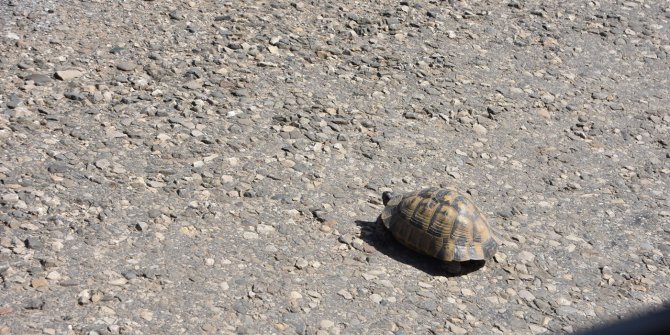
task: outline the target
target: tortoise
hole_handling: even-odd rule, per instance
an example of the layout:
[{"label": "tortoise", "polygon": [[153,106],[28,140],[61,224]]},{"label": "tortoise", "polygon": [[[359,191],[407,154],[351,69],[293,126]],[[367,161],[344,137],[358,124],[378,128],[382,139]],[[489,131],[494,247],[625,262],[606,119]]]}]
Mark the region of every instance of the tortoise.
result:
[{"label": "tortoise", "polygon": [[434,187],[404,194],[395,194],[391,192],[383,192],[382,199],[385,207],[380,217],[384,225],[401,244],[415,251],[438,259],[452,265],[451,269],[458,272],[460,262],[485,260],[492,257],[496,252],[498,245],[497,239],[482,212],[467,195],[452,188],[438,188]]}]

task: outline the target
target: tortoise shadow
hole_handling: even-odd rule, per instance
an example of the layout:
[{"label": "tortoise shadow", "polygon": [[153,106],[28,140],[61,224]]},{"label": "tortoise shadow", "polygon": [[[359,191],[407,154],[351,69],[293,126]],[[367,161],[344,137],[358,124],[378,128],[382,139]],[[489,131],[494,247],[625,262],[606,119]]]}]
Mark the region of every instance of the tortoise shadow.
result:
[{"label": "tortoise shadow", "polygon": [[485,264],[485,260],[475,260],[463,262],[450,262],[460,266],[459,271],[450,270],[448,262],[439,261],[429,256],[421,254],[410,249],[397,242],[390,232],[382,224],[379,217],[376,221],[371,221],[355,220],[355,224],[361,228],[360,238],[381,253],[397,261],[411,266],[432,276],[457,277],[465,275],[476,271],[482,268]]}]

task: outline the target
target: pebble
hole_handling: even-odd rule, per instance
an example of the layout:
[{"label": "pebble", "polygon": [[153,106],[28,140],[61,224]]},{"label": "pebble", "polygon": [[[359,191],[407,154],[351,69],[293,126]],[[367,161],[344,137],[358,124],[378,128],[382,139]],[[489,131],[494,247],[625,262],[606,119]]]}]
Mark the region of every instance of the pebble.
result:
[{"label": "pebble", "polygon": [[381,302],[383,299],[381,295],[375,293],[375,294],[370,295],[370,299],[372,302],[377,304]]},{"label": "pebble", "polygon": [[255,232],[248,232],[248,231],[243,233],[243,238],[247,240],[252,240],[257,239],[259,238],[259,234]]},{"label": "pebble", "polygon": [[18,194],[14,193],[6,193],[8,194],[3,194],[1,198],[0,199],[1,200],[3,204],[13,204],[17,203],[20,199]]},{"label": "pebble", "polygon": [[558,305],[567,306],[572,304],[572,302],[568,299],[563,297],[559,297],[555,300]]},{"label": "pebble", "polygon": [[451,333],[460,335],[468,333],[466,329],[463,328],[454,324],[450,324],[449,326],[449,330]]},{"label": "pebble", "polygon": [[112,316],[116,315],[116,311],[109,307],[105,306],[100,306],[99,311],[100,314],[106,316]]},{"label": "pebble", "polygon": [[175,10],[173,11],[172,11],[168,14],[170,18],[170,19],[177,20],[181,20],[185,19],[185,18],[184,14],[181,11]]},{"label": "pebble", "polygon": [[474,124],[472,127],[474,132],[478,135],[481,136],[485,136],[488,132],[488,130],[483,126],[479,124]]},{"label": "pebble", "polygon": [[25,306],[25,309],[32,310],[41,310],[44,308],[45,304],[45,300],[41,298],[33,298],[35,299],[30,299]]},{"label": "pebble", "polygon": [[525,264],[534,262],[535,256],[535,255],[527,251],[522,251],[517,254],[517,258],[520,259],[518,260]]},{"label": "pebble", "polygon": [[127,284],[128,282],[129,281],[125,278],[119,278],[111,280],[109,282],[110,285],[118,286],[122,286]]},{"label": "pebble", "polygon": [[551,119],[551,113],[548,109],[542,108],[543,109],[539,109],[537,113],[541,117],[548,120]]},{"label": "pebble", "polygon": [[55,74],[55,78],[61,80],[66,81],[78,78],[84,75],[84,73],[78,70],[64,70],[60,71],[56,71]]},{"label": "pebble", "polygon": [[51,173],[66,173],[69,169],[67,166],[67,165],[55,163],[48,165],[47,171]]},{"label": "pebble", "polygon": [[534,300],[533,298],[533,302],[537,308],[538,307],[541,310],[546,313],[550,312],[552,309],[550,304],[544,300],[535,298]]},{"label": "pebble", "polygon": [[101,301],[104,296],[105,295],[101,292],[99,291],[95,291],[91,294],[90,299],[92,303],[97,303]]},{"label": "pebble", "polygon": [[322,329],[328,329],[332,328],[335,324],[333,321],[325,319],[324,319],[319,322],[319,328]]},{"label": "pebble", "polygon": [[231,92],[234,96],[241,97],[245,97],[249,95],[249,91],[246,89],[236,89]]},{"label": "pebble", "polygon": [[468,288],[462,288],[461,291],[462,295],[465,296],[474,296],[475,294],[475,292]]},{"label": "pebble", "polygon": [[137,64],[130,62],[121,62],[116,65],[117,69],[121,70],[122,71],[133,71],[137,66]]},{"label": "pebble", "polygon": [[345,299],[348,300],[352,300],[353,298],[353,296],[346,290],[343,289],[337,292],[337,293]]},{"label": "pebble", "polygon": [[144,309],[143,309],[139,311],[139,316],[143,319],[147,321],[152,321],[154,316],[154,313],[148,310]]},{"label": "pebble", "polygon": [[43,278],[35,278],[31,280],[31,286],[35,288],[40,288],[48,286],[48,282],[47,279]]},{"label": "pebble", "polygon": [[293,327],[296,333],[301,334],[305,333],[306,328],[307,326],[303,320],[294,313],[285,313],[282,320]]},{"label": "pebble", "polygon": [[555,309],[557,315],[561,316],[578,315],[582,315],[584,314],[580,311],[572,307],[568,306],[560,306]]},{"label": "pebble", "polygon": [[[31,74],[23,78],[27,81],[32,81],[37,85],[44,85],[49,83],[53,80],[48,76],[43,74],[39,74],[35,73],[37,74]],[[60,78],[64,81],[65,79]]]},{"label": "pebble", "polygon": [[296,260],[295,267],[299,269],[303,269],[307,267],[309,264],[307,260],[303,258],[299,258]]},{"label": "pebble", "polygon": [[518,293],[519,297],[528,301],[532,301],[535,300],[535,296],[533,294],[526,290],[520,290]]},{"label": "pebble", "polygon": [[[25,240],[26,249],[27,248],[35,250],[41,250],[44,245],[41,241],[33,237],[30,237]],[[16,206],[15,206],[17,208],[21,208]]]},{"label": "pebble", "polygon": [[256,232],[260,235],[266,236],[271,234],[272,233],[276,231],[275,227],[268,225],[262,224],[260,224],[256,226]]},{"label": "pebble", "polygon": [[607,98],[609,94],[601,91],[602,92],[596,92],[592,93],[592,98],[595,99],[599,100],[603,100],[607,99]]},{"label": "pebble", "polygon": [[46,279],[56,281],[58,281],[62,279],[62,277],[60,273],[56,271],[52,271],[47,274]]},{"label": "pebble", "polygon": [[302,296],[299,292],[295,291],[291,291],[289,295],[289,298],[293,300],[302,299]]},{"label": "pebble", "polygon": [[149,227],[147,223],[145,222],[140,222],[136,224],[135,227],[138,231],[147,231]]},{"label": "pebble", "polygon": [[540,334],[548,332],[548,329],[544,327],[532,324],[528,324],[530,329],[533,334]]}]

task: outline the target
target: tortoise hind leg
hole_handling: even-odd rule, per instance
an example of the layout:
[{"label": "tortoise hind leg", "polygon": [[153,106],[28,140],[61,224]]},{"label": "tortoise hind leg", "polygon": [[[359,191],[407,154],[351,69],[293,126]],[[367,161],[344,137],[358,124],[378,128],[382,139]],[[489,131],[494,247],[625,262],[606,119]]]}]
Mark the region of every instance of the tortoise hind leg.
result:
[{"label": "tortoise hind leg", "polygon": [[445,261],[442,267],[448,276],[458,276],[465,275],[478,270],[482,268],[485,264],[485,260],[470,260],[461,262],[455,261]]},{"label": "tortoise hind leg", "polygon": [[462,262],[454,261],[445,261],[443,265],[443,268],[445,272],[449,275],[454,276],[462,274],[463,267],[462,266]]}]

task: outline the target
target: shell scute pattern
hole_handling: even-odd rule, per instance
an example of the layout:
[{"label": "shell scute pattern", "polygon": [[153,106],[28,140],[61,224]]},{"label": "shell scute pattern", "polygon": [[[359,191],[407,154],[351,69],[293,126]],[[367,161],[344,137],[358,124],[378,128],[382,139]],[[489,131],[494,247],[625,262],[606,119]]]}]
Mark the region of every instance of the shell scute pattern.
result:
[{"label": "shell scute pattern", "polygon": [[431,188],[385,199],[386,207],[382,215],[382,221],[400,243],[418,252],[446,261],[457,261],[480,260],[492,257],[495,253],[498,245],[490,228],[484,216],[470,198],[454,189],[448,188]]}]

